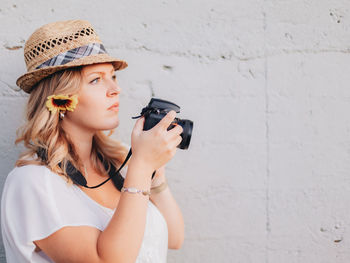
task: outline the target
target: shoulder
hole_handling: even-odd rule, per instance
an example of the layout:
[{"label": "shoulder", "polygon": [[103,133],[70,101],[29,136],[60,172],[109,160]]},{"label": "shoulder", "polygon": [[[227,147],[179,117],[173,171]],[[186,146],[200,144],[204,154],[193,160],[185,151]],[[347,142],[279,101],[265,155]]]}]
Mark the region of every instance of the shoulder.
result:
[{"label": "shoulder", "polygon": [[20,181],[24,180],[25,181],[29,179],[27,178],[38,178],[38,179],[42,177],[46,174],[49,169],[47,167],[39,165],[24,165],[26,166],[15,167],[9,174],[6,180],[10,182],[15,181]]},{"label": "shoulder", "polygon": [[44,177],[47,174],[51,172],[46,166],[40,165],[24,165],[26,166],[15,167],[9,174],[7,178],[8,181],[18,181],[18,180],[22,181],[26,181],[29,179],[40,179]]},{"label": "shoulder", "polygon": [[25,188],[27,189],[40,187],[41,186],[49,181],[56,181],[56,180],[64,182],[62,177],[54,173],[48,168],[42,165],[24,165],[26,166],[15,167],[7,176],[4,188],[12,188],[21,189]]}]

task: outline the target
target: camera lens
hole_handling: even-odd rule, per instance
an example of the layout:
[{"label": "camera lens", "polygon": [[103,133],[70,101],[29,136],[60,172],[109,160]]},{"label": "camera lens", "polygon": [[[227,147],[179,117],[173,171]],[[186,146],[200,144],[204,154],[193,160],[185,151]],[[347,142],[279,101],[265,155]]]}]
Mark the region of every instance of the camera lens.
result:
[{"label": "camera lens", "polygon": [[181,133],[182,140],[180,144],[179,143],[178,148],[183,149],[187,149],[189,146],[191,138],[193,126],[193,122],[190,120],[183,119],[178,121],[178,124],[181,125],[183,129],[183,133]]}]

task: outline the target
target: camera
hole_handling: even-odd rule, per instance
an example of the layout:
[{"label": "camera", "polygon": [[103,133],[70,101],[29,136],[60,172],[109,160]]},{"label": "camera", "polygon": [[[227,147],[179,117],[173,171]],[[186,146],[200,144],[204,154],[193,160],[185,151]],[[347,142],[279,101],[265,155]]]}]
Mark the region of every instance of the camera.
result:
[{"label": "camera", "polygon": [[[180,107],[174,103],[165,100],[154,98],[152,98],[149,103],[146,107],[142,109],[141,116],[144,116],[145,120],[143,130],[148,130],[154,127],[169,111],[173,110],[177,113],[181,112],[180,111]],[[181,143],[177,147],[181,149],[188,149],[190,143],[192,132],[193,126],[193,122],[190,120],[175,118],[171,125],[168,127],[168,131],[177,125],[181,125],[184,131],[180,135],[182,139]]]}]

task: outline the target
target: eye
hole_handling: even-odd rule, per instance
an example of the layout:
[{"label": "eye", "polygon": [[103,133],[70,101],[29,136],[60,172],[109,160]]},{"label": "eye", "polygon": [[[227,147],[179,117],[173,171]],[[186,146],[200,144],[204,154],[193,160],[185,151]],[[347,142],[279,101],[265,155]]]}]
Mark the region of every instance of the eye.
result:
[{"label": "eye", "polygon": [[113,75],[112,78],[115,82],[117,79],[116,75]]},{"label": "eye", "polygon": [[98,77],[96,78],[91,81],[90,80],[90,84],[97,84],[100,79],[100,77]]}]

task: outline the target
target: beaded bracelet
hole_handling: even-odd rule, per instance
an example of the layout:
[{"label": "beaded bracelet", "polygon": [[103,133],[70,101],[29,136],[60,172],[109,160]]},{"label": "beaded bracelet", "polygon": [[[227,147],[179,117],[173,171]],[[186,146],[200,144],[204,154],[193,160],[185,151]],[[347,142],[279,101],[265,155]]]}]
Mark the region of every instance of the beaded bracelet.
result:
[{"label": "beaded bracelet", "polygon": [[150,194],[154,194],[162,192],[168,185],[166,179],[164,182],[159,185],[155,187],[152,187],[150,192],[152,193]]},{"label": "beaded bracelet", "polygon": [[121,192],[126,192],[134,194],[138,193],[142,193],[144,195],[148,195],[148,196],[150,195],[150,191],[144,190],[140,190],[136,188],[132,187],[122,187]]},{"label": "beaded bracelet", "polygon": [[166,188],[168,185],[166,179],[164,182],[159,185],[155,187],[152,187],[150,191],[145,190],[141,190],[134,187],[122,187],[121,192],[126,192],[134,194],[138,193],[142,193],[144,195],[149,195],[159,193],[166,189]]}]

